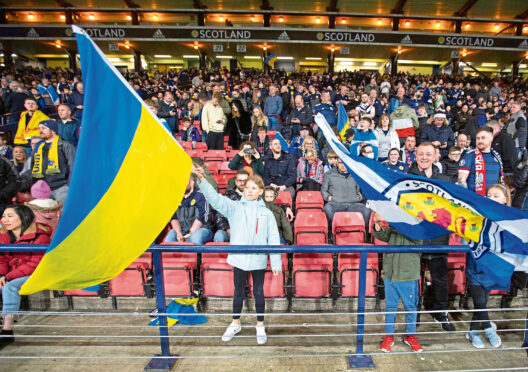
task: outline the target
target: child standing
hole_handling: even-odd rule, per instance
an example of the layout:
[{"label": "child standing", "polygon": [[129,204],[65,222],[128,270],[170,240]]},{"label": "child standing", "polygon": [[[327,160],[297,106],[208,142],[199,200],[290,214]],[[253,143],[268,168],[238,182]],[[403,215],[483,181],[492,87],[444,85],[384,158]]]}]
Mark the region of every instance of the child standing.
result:
[{"label": "child standing", "polygon": [[[384,254],[383,269],[385,276],[384,284],[385,288],[386,306],[385,327],[387,335],[383,339],[380,348],[383,352],[390,352],[391,348],[394,344],[394,325],[396,317],[396,313],[400,299],[402,300],[406,314],[406,327],[404,341],[410,347],[413,352],[422,352],[423,350],[416,336],[417,307],[419,297],[420,253],[388,253]],[[408,238],[386,223],[381,216],[374,214],[374,236],[380,240],[386,242],[390,245],[420,245],[422,241]]]}]

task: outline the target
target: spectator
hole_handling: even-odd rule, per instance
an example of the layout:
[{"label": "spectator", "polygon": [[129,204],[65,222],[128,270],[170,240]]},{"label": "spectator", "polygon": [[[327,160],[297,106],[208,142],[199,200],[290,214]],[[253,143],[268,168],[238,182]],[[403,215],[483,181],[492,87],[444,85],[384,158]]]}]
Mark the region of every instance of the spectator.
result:
[{"label": "spectator", "polygon": [[441,161],[442,169],[442,174],[448,177],[451,182],[456,183],[458,180],[459,163],[462,153],[462,149],[458,146],[453,146],[449,149],[448,158]]},{"label": "spectator", "polygon": [[58,105],[60,102],[60,98],[54,87],[50,83],[49,79],[45,78],[41,80],[41,84],[38,85],[37,89],[44,103],[43,106],[43,111],[48,113],[54,112],[55,105]]},{"label": "spectator", "polygon": [[399,160],[401,156],[400,150],[397,149],[399,148],[393,148],[389,150],[389,151],[387,160],[383,161],[382,164],[386,166],[390,170],[397,172],[403,172],[403,173],[407,172],[408,167],[407,164]]},{"label": "spectator", "polygon": [[408,136],[405,141],[405,143],[402,152],[402,161],[406,164],[408,168],[415,162],[416,158],[416,137],[414,136]]},{"label": "spectator", "polygon": [[52,191],[52,197],[56,200],[64,203],[67,195],[76,151],[73,145],[58,136],[58,125],[55,120],[49,119],[40,122],[39,127],[40,136],[42,140],[35,148],[32,158],[31,167],[31,177],[35,180],[43,179],[50,187]]},{"label": "spectator", "polygon": [[294,155],[296,162],[300,158],[306,155],[306,151],[311,150],[318,150],[318,146],[316,141],[312,136],[308,135],[309,131],[309,127],[304,125],[301,129],[301,135],[298,137],[291,143],[288,151]]},{"label": "spectator", "polygon": [[390,99],[388,109],[388,114],[390,115],[399,107],[404,103],[405,88],[401,87],[400,86],[397,90],[396,95]]},{"label": "spectator", "polygon": [[513,175],[511,179],[511,185],[515,190],[512,205],[516,208],[524,210],[528,210],[528,160],[524,159],[514,170]]},{"label": "spectator", "polygon": [[489,96],[494,97],[500,97],[501,93],[502,92],[500,86],[499,88],[499,83],[498,81],[494,81],[490,90],[489,91]]},{"label": "spectator", "polygon": [[426,104],[420,104],[417,108],[417,115],[419,126],[415,130],[415,134],[417,138],[420,138],[422,132],[425,126],[429,125],[428,119],[429,121],[429,117],[427,112],[427,108]]},{"label": "spectator", "polygon": [[167,131],[172,134],[171,128],[169,126],[166,119],[158,116],[158,106],[154,100],[152,99],[147,99],[143,102],[149,107],[153,114],[157,116],[158,119]]},{"label": "spectator", "polygon": [[493,129],[493,135],[492,148],[500,157],[502,161],[503,166],[505,175],[511,175],[517,162],[518,154],[516,150],[516,145],[514,139],[507,132],[501,131],[501,127],[499,122],[493,120],[485,124]]},{"label": "spectator", "polygon": [[2,156],[8,159],[8,160],[12,160],[13,158],[13,149],[9,146],[7,144],[7,134],[2,132],[0,132],[0,156]]},{"label": "spectator", "polygon": [[266,186],[264,189],[264,200],[267,208],[273,212],[277,225],[279,231],[280,239],[281,244],[293,244],[293,234],[290,222],[289,221],[283,208],[275,204],[275,199],[277,198],[278,194],[276,190],[270,186]]},{"label": "spectator", "polygon": [[80,122],[75,119],[71,119],[71,111],[68,105],[64,104],[60,104],[57,109],[59,117],[58,126],[58,135],[63,139],[71,143],[75,147],[77,147],[79,139],[80,129]]},{"label": "spectator", "polygon": [[268,128],[269,124],[268,119],[264,114],[261,107],[259,106],[254,106],[252,112],[251,123],[252,127],[251,136],[251,141],[255,142],[258,134],[258,130],[262,127]]},{"label": "spectator", "polygon": [[407,105],[401,105],[395,110],[389,114],[391,120],[392,126],[396,131],[400,139],[400,146],[402,146],[406,138],[411,135],[416,136],[416,131],[419,127],[419,122],[415,110]]},{"label": "spectator", "polygon": [[[19,311],[21,298],[19,291],[22,286],[33,272],[42,258],[43,253],[22,252],[24,253],[2,253],[0,256],[0,289],[2,293],[3,303],[2,308],[3,322],[0,341],[0,349],[15,341],[13,329],[13,324],[15,320],[15,313]],[[4,211],[2,217],[2,229],[0,232],[0,244],[4,245],[9,244],[41,244],[46,245],[50,243],[51,231],[50,227],[39,223],[35,223],[35,217],[30,208],[24,205],[10,205]]]},{"label": "spectator", "polygon": [[186,142],[191,142],[194,149],[196,142],[200,142],[201,138],[200,132],[199,131],[196,127],[191,125],[191,120],[186,117],[181,120],[182,125],[182,129],[180,131],[180,137],[181,141]]},{"label": "spectator", "polygon": [[341,84],[340,92],[333,97],[332,103],[337,107],[339,101],[344,106],[348,106],[351,101],[350,97],[349,96],[349,88],[344,83],[342,86]]},{"label": "spectator", "polygon": [[[471,114],[469,110],[469,106],[466,104],[462,104],[460,111],[458,112],[454,118],[455,122],[454,129],[455,132],[464,132],[468,123],[471,118]],[[460,99],[459,102],[461,102]]]},{"label": "spectator", "polygon": [[201,245],[208,241],[213,237],[212,230],[213,226],[209,204],[200,190],[195,187],[195,180],[191,174],[182,201],[172,218],[170,222],[170,229],[164,240],[166,242],[179,242],[186,241]]},{"label": "spectator", "polygon": [[320,191],[323,180],[324,169],[322,160],[318,159],[316,150],[307,150],[304,156],[299,158],[297,168],[297,189],[300,191]]},{"label": "spectator", "polygon": [[456,144],[458,146],[462,149],[462,152],[464,152],[468,151],[472,149],[470,143],[471,145],[471,141],[469,137],[464,133],[459,133],[457,137]]},{"label": "spectator", "polygon": [[269,87],[269,95],[266,99],[264,105],[264,115],[266,115],[268,119],[269,125],[269,129],[274,131],[277,130],[278,124],[278,119],[281,114],[283,107],[283,101],[281,96],[277,95],[277,88],[274,84]]},{"label": "spectator", "polygon": [[359,121],[359,126],[351,143],[349,150],[351,155],[360,155],[360,151],[363,146],[368,145],[372,146],[374,154],[374,159],[378,159],[378,142],[375,132],[370,128],[373,124],[372,119],[365,117]]},{"label": "spectator", "polygon": [[366,145],[361,146],[360,151],[360,156],[366,157],[371,159],[375,159],[375,155],[373,147],[369,144],[364,144]]},{"label": "spectator", "polygon": [[27,92],[21,87],[20,82],[16,81],[12,81],[9,85],[9,93],[3,97],[6,110],[9,113],[8,124],[15,124],[19,122],[20,118],[20,114],[24,111],[25,107],[25,101],[28,96]]},{"label": "spectator", "polygon": [[224,134],[224,128],[227,122],[227,119],[222,108],[219,103],[222,98],[220,92],[215,92],[212,99],[204,106],[201,119],[204,132],[207,133],[207,146],[209,150],[222,150],[224,145],[223,132]]},{"label": "spectator", "polygon": [[50,227],[53,235],[57,227],[62,211],[63,203],[55,200],[51,199],[51,190],[45,181],[39,179],[31,188],[31,197],[34,199],[24,204],[31,208],[35,216],[35,222],[44,224]]},{"label": "spectator", "polygon": [[362,118],[367,117],[371,119],[374,119],[375,115],[375,109],[373,105],[369,102],[369,98],[368,94],[364,93],[362,94],[361,95],[361,100],[360,105],[356,106],[356,110],[358,110]]},{"label": "spectator", "polygon": [[50,119],[48,116],[38,109],[37,101],[33,98],[27,97],[24,102],[24,105],[27,111],[23,111],[20,116],[20,119],[14,140],[15,145],[22,145],[25,147],[29,147],[28,139],[34,136],[38,136],[39,132],[39,122]]},{"label": "spectator", "polygon": [[294,99],[295,106],[287,117],[286,122],[281,124],[280,131],[283,136],[286,140],[290,140],[300,135],[300,128],[305,126],[309,126],[313,121],[313,114],[309,106],[304,106],[304,101],[301,95],[297,95]]},{"label": "spectator", "polygon": [[269,150],[269,146],[270,142],[269,138],[267,134],[267,127],[259,127],[257,133],[257,137],[255,141],[254,140],[255,147],[261,156],[262,157],[268,154]]},{"label": "spectator", "polygon": [[[422,254],[422,260],[427,267],[432,277],[433,301],[433,310],[437,312],[432,314],[434,320],[441,325],[442,329],[447,332],[453,332],[457,329],[449,321],[447,313],[448,305],[448,276],[447,253]],[[431,142],[422,142],[418,147],[416,153],[416,160],[409,169],[407,173],[418,175],[427,178],[443,180],[447,181],[449,179],[440,173],[438,169],[433,163],[435,160],[436,148]],[[447,245],[449,241],[449,234],[447,234],[436,238],[424,240],[423,243],[425,246],[434,245]]]},{"label": "spectator", "polygon": [[474,191],[485,197],[487,188],[497,183],[502,183],[503,172],[502,163],[499,155],[491,148],[493,137],[493,129],[485,125],[477,131],[476,137],[477,149],[466,152],[460,161],[459,166],[458,183],[464,187]]},{"label": "spectator", "polygon": [[447,124],[445,112],[441,111],[437,111],[433,118],[433,123],[423,129],[421,135],[420,142],[430,142],[436,147],[440,149],[441,158],[447,157],[449,148],[454,145],[454,135],[451,128]]},{"label": "spectator", "polygon": [[263,177],[265,184],[273,187],[279,191],[289,191],[293,200],[295,196],[295,190],[293,187],[296,181],[296,161],[293,156],[282,151],[281,144],[278,139],[273,139],[270,145],[271,153],[264,158],[264,172]]},{"label": "spectator", "polygon": [[[489,315],[486,309],[490,292],[489,288],[496,286],[494,282],[486,273],[479,269],[472,256],[469,252],[466,256],[467,265],[466,268],[466,274],[469,284],[469,291],[472,298],[475,310],[481,310],[473,312],[472,320],[466,338],[471,341],[474,348],[484,348],[484,344],[478,333],[481,325],[492,347],[497,348],[501,346],[501,340],[496,331],[497,326],[489,320]],[[487,191],[487,197],[501,204],[510,205],[511,201],[509,190],[501,184],[497,184],[490,187]]]},{"label": "spectator", "polygon": [[[264,191],[264,184],[260,176],[255,175],[247,179],[243,198],[239,201],[234,201],[215,192],[205,179],[201,168],[193,167],[193,171],[199,179],[199,187],[215,209],[227,217],[231,227],[230,245],[280,245],[280,239],[276,222],[273,213],[268,209],[260,198]],[[227,262],[234,267],[234,286],[233,311],[233,320],[222,337],[223,342],[230,341],[241,329],[239,314],[242,310],[243,300],[246,295],[246,283],[248,279],[248,274],[251,273],[253,282],[253,290],[257,315],[256,335],[258,344],[263,344],[267,342],[267,337],[263,323],[264,319],[265,305],[263,286],[264,282],[265,270],[267,266],[268,254],[235,254],[229,253]],[[273,273],[276,277],[282,270],[282,264],[280,254],[269,254]]]},{"label": "spectator", "polygon": [[251,131],[251,121],[248,113],[244,109],[240,101],[241,100],[233,100],[231,104],[231,113],[228,117],[226,129],[228,137],[228,145],[234,148],[238,148],[241,142],[249,140],[250,136],[249,134]]},{"label": "spectator", "polygon": [[338,157],[334,150],[330,150],[327,155],[327,163],[324,167],[324,172],[325,174],[332,169],[335,169],[337,165]]},{"label": "spectator", "polygon": [[178,123],[177,109],[176,105],[174,101],[174,95],[170,91],[166,91],[163,96],[163,99],[158,101],[158,117],[165,119],[169,126],[171,132],[177,132],[179,126]]},{"label": "spectator", "polygon": [[506,132],[512,136],[515,141],[515,147],[517,148],[517,152],[519,153],[526,148],[527,138],[527,123],[526,118],[521,108],[521,104],[518,102],[514,102],[511,106],[511,116],[506,128]]},{"label": "spectator", "polygon": [[[387,335],[383,339],[380,349],[384,352],[390,352],[391,348],[394,344],[394,327],[400,299],[402,300],[405,312],[406,324],[404,342],[411,347],[412,352],[420,352],[424,350],[419,343],[416,334],[417,313],[420,294],[419,283],[421,266],[420,261],[420,253],[385,253],[383,259],[383,271],[385,275],[384,283],[386,307],[385,310],[385,331]],[[421,245],[421,241],[408,238],[386,223],[381,216],[375,213],[374,220],[374,227],[373,234],[375,238],[385,242],[390,246],[409,245]]]},{"label": "spectator", "polygon": [[25,164],[29,158],[27,152],[24,147],[20,146],[15,146],[13,150],[13,157],[12,162],[16,169],[18,173],[22,172],[24,168]]},{"label": "spectator", "polygon": [[363,202],[364,198],[359,187],[352,176],[348,172],[342,160],[338,159],[336,168],[329,171],[324,175],[321,191],[323,198],[327,203],[324,207],[324,211],[327,215],[329,226],[332,226],[333,215],[337,212],[349,211],[360,212],[363,216],[367,226],[370,215],[370,211]]},{"label": "spectator", "polygon": [[244,112],[248,112],[248,106],[246,101],[241,95],[239,90],[238,89],[234,89],[232,92],[232,103],[235,101],[239,101],[241,104]]},{"label": "spectator", "polygon": [[322,114],[330,126],[332,127],[336,125],[336,114],[337,110],[336,107],[331,104],[329,92],[326,91],[321,94],[321,103],[315,104],[313,111],[314,116],[320,113]]},{"label": "spectator", "polygon": [[389,115],[383,114],[381,116],[375,131],[375,135],[377,139],[378,145],[378,160],[381,162],[386,161],[388,157],[389,150],[393,148],[399,148],[400,146],[398,135],[392,127]]},{"label": "spectator", "polygon": [[264,166],[262,162],[262,159],[259,153],[256,149],[254,144],[250,141],[244,141],[240,146],[240,151],[233,158],[229,163],[228,167],[232,170],[238,170],[247,167],[251,167],[253,174],[261,176],[264,172]]},{"label": "spectator", "polygon": [[72,92],[68,98],[67,103],[76,120],[80,123],[82,123],[82,119],[84,103],[83,83],[79,81],[76,85],[76,90]]}]

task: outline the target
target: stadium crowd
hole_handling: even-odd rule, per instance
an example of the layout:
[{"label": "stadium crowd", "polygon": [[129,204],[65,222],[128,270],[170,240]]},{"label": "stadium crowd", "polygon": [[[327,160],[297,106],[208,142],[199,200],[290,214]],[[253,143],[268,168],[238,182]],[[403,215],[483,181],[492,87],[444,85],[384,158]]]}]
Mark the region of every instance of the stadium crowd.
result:
[{"label": "stadium crowd", "polygon": [[[402,73],[392,76],[366,71],[325,74],[271,72],[267,74],[260,70],[201,70],[192,68],[162,73],[154,71],[125,72],[123,76],[193,158],[200,180],[204,179],[232,201],[246,200],[244,194],[248,177],[258,186],[265,203],[276,219],[281,244],[294,243],[293,226],[296,195],[301,191],[321,192],[328,224],[328,243],[336,243],[331,232],[334,216],[339,212],[360,212],[366,229],[378,239],[394,245],[421,244],[427,245],[450,244],[449,235],[425,241],[412,241],[387,225],[381,216],[375,216],[369,209],[361,190],[343,163],[332,150],[314,121],[314,115],[322,114],[352,155],[376,159],[392,170],[453,182],[502,203],[528,210],[527,88],[523,78],[499,77],[495,78],[412,75]],[[6,125],[15,125],[14,135],[0,134],[0,203],[3,209],[15,200],[24,202],[23,193],[30,199],[36,185],[44,181],[49,188],[48,197],[63,203],[66,197],[83,115],[83,84],[81,78],[66,70],[28,68],[24,70],[0,70],[0,109]],[[407,311],[416,310],[420,265],[425,264],[432,276],[434,318],[446,332],[456,331],[448,317],[448,271],[446,254],[387,254],[384,263],[387,311],[394,311],[401,297]],[[228,218],[212,208],[207,201],[215,195],[207,188],[208,198],[201,193],[195,173],[190,179],[183,199],[170,222],[165,241],[198,243],[231,241],[231,230]],[[468,263],[469,291],[476,307],[484,311],[474,313],[492,345],[500,347],[500,339],[485,311],[489,291],[485,289],[487,277]],[[213,151],[229,155],[225,170],[230,179],[220,188],[213,176],[219,172],[202,156]],[[414,352],[423,350],[414,334],[416,317],[409,317],[405,340]],[[380,349],[388,352],[393,344],[394,318],[387,317],[387,332]],[[337,130],[338,111],[342,105],[350,126],[343,134]],[[474,322],[467,336],[475,347],[484,347]],[[291,198],[291,205],[280,207],[273,202],[286,191]],[[225,340],[231,339],[238,330],[237,323],[226,331]],[[265,334],[263,328],[258,330],[261,342]]]}]

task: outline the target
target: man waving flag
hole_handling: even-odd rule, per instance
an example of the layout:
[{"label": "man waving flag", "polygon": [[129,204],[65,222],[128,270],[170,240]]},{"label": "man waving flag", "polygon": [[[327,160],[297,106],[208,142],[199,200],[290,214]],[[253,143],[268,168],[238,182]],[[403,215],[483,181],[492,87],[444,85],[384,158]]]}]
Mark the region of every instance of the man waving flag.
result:
[{"label": "man waving flag", "polygon": [[190,175],[191,159],[183,150],[92,40],[80,27],[72,26],[77,38],[84,86],[84,109],[81,134],[70,184],[70,188],[61,219],[50,246],[36,270],[21,289],[20,294],[30,294],[44,289],[59,290],[80,289],[101,283],[115,277],[146,250],[163,228],[181,201]]},{"label": "man waving flag", "polygon": [[448,230],[468,240],[476,264],[496,283],[496,289],[508,289],[513,270],[528,271],[528,213],[520,210],[503,205],[449,182],[391,171],[377,161],[363,157],[352,156],[339,141],[322,115],[318,114],[314,119],[333,149],[343,162],[360,187],[368,202],[367,206],[379,214],[401,233],[413,239],[421,240],[434,238],[446,234]]}]

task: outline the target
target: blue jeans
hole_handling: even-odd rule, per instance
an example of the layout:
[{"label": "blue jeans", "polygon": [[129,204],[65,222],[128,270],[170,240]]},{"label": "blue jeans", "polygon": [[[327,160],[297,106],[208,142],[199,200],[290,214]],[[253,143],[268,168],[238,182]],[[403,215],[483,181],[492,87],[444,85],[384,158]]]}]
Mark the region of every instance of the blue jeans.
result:
[{"label": "blue jeans", "polygon": [[13,314],[18,311],[20,307],[21,297],[19,291],[22,286],[29,278],[29,276],[26,276],[11,280],[1,289],[2,295],[3,304],[2,311],[2,315],[9,315]]},{"label": "blue jeans", "polygon": [[[197,245],[202,245],[211,239],[213,235],[211,230],[207,228],[200,228],[192,234],[190,236],[186,241],[191,242]],[[163,242],[177,242],[177,235],[175,231],[171,228]]]},{"label": "blue jeans", "polygon": [[406,321],[406,329],[405,331],[407,335],[414,335],[416,332],[417,313],[416,313],[419,297],[419,285],[418,280],[401,282],[393,282],[386,277],[384,281],[385,288],[386,306],[385,310],[387,313],[385,316],[385,327],[387,335],[392,335],[394,332],[394,325],[396,317],[395,311],[397,311],[400,298],[402,299],[405,311],[412,312],[405,315]]},{"label": "blue jeans", "polygon": [[268,120],[269,126],[268,130],[271,130],[276,131],[278,126],[278,118],[272,116],[268,116]]},{"label": "blue jeans", "polygon": [[213,241],[216,242],[229,242],[229,237],[227,231],[223,230],[219,230],[214,234]]},{"label": "blue jeans", "polygon": [[202,140],[201,142],[206,143],[207,139],[207,133],[204,129],[202,132],[201,130]]}]

